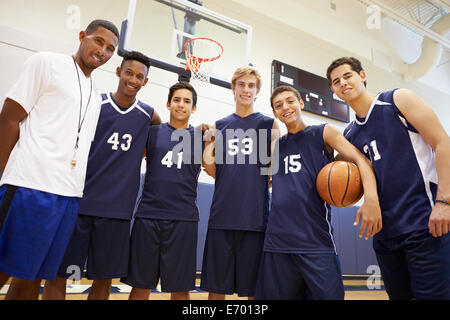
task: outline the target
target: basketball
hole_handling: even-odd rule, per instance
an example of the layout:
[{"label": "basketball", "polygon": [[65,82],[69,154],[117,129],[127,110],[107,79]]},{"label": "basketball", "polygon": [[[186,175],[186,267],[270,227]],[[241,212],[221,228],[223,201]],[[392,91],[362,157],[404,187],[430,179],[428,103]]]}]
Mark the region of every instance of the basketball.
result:
[{"label": "basketball", "polygon": [[345,161],[334,161],[323,167],[319,173],[316,180],[316,187],[319,194],[322,199],[329,204],[336,207],[348,207],[359,201],[363,194],[363,188],[358,167],[353,163]]}]

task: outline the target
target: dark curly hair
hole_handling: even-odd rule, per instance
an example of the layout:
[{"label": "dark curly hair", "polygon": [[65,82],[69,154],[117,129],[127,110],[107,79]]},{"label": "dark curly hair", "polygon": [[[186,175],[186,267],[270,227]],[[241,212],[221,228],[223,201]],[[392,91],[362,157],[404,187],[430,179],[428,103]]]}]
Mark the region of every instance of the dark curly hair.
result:
[{"label": "dark curly hair", "polygon": [[[331,85],[331,80],[330,75],[333,70],[338,67],[344,64],[346,64],[350,65],[351,69],[356,72],[358,73],[363,70],[361,63],[359,60],[353,57],[342,57],[340,58],[335,60],[331,63],[327,69],[327,71],[326,75],[330,85]],[[367,86],[366,80],[363,85]]]}]

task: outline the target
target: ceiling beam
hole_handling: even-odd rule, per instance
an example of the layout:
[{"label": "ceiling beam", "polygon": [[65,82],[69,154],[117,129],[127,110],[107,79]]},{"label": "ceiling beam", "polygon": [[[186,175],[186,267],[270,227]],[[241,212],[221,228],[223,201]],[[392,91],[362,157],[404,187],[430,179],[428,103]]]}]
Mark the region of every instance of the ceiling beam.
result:
[{"label": "ceiling beam", "polygon": [[437,7],[445,9],[448,12],[450,12],[450,1],[446,0],[426,0],[429,2],[433,4]]},{"label": "ceiling beam", "polygon": [[[389,6],[378,0],[357,0],[368,5],[375,5],[379,7],[381,12],[383,13],[388,17],[398,22],[403,24],[408,27],[422,35],[430,38],[439,43],[448,50],[450,50],[450,40],[444,37],[430,29],[417,22],[407,18],[397,12]],[[442,0],[434,0],[440,2]]]}]

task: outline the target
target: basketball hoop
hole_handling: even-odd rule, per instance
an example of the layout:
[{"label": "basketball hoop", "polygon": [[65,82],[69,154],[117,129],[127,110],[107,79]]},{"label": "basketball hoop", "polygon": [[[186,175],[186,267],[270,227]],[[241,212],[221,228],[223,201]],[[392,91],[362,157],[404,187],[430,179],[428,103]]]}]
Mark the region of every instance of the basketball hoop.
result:
[{"label": "basketball hoop", "polygon": [[191,39],[185,43],[184,49],[186,56],[186,70],[191,71],[191,83],[205,84],[210,82],[210,77],[214,64],[221,56],[223,52],[223,46],[215,40],[203,37],[199,37]]}]

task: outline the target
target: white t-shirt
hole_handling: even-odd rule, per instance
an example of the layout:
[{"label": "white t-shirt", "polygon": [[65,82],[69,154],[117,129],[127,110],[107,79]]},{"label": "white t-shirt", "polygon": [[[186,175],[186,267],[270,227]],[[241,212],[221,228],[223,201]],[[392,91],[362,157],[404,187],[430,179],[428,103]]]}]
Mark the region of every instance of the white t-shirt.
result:
[{"label": "white t-shirt", "polygon": [[[20,136],[10,155],[5,169],[0,181],[0,185],[5,184],[29,188],[64,196],[75,197],[82,197],[85,179],[87,163],[91,142],[93,140],[101,106],[101,97],[93,83],[90,102],[81,129],[78,149],[75,154],[75,147],[79,121],[80,109],[80,88],[76,70],[78,69],[82,91],[82,101],[81,120],[85,112],[91,88],[91,79],[86,77],[77,64],[76,68],[72,56],[46,52],[40,52],[30,57],[24,64],[19,78],[8,93],[7,97],[17,102],[24,108],[28,115],[20,124]],[[76,167],[72,168],[72,161],[75,157]]]}]

